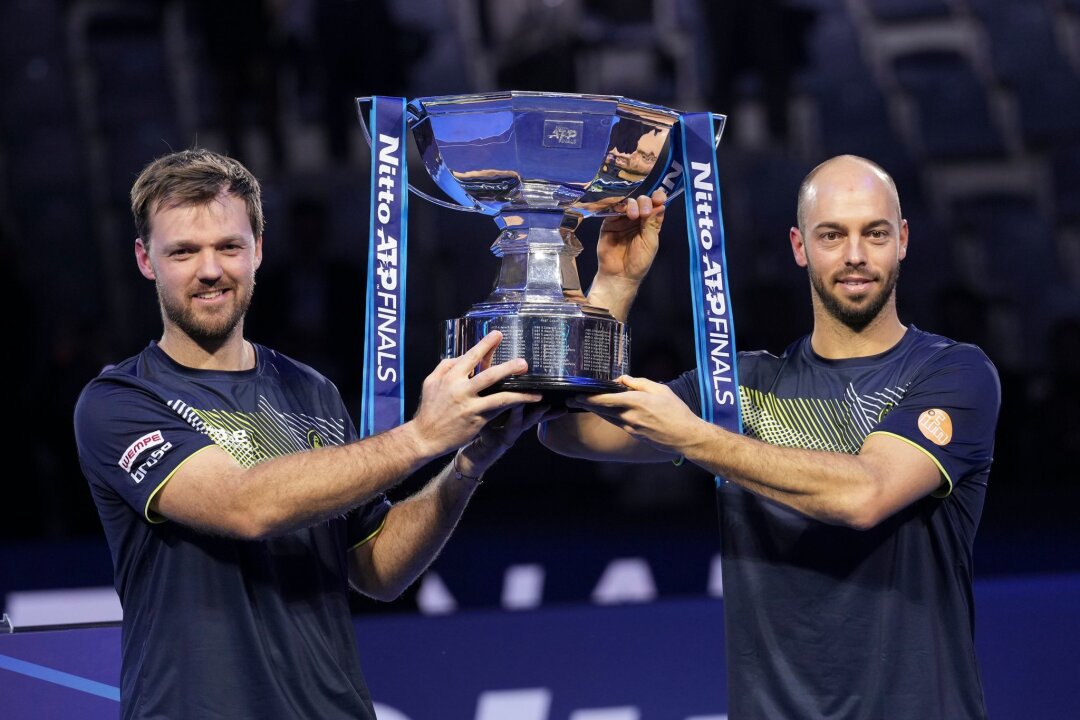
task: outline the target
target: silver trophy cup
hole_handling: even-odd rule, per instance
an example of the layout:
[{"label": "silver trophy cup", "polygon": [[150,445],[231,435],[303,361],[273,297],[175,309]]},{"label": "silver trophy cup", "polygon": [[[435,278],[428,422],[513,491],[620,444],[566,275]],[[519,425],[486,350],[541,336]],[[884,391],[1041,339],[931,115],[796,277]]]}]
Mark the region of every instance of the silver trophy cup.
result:
[{"label": "silver trophy cup", "polygon": [[524,357],[530,366],[526,373],[505,380],[493,389],[538,390],[554,401],[567,392],[606,392],[623,390],[614,378],[629,372],[630,328],[605,309],[589,305],[583,295],[575,259],[583,248],[575,232],[584,218],[618,215],[622,201],[664,187],[672,197],[681,189],[681,166],[677,163],[679,111],[615,96],[512,91],[481,94],[418,98],[407,103],[407,123],[430,177],[453,202],[442,201],[412,187],[412,192],[441,206],[491,215],[501,231],[490,249],[502,261],[491,294],[458,317],[445,321],[444,357],[458,357],[493,329],[504,334],[493,362]]}]

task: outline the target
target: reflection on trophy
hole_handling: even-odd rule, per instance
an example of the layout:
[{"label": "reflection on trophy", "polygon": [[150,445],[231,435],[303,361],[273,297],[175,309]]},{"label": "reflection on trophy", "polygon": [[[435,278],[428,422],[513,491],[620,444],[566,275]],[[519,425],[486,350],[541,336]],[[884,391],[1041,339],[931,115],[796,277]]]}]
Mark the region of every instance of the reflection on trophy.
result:
[{"label": "reflection on trophy", "polygon": [[413,188],[413,192],[439,205],[492,215],[501,231],[490,249],[502,261],[490,295],[445,324],[444,358],[459,356],[491,330],[504,334],[494,362],[523,356],[529,363],[528,373],[505,380],[500,388],[541,390],[554,399],[564,392],[601,392],[622,390],[614,378],[629,371],[630,328],[603,308],[590,306],[584,299],[575,260],[582,248],[575,231],[585,218],[617,214],[624,200],[665,187],[670,195],[682,178],[677,158],[679,111],[618,97],[517,91],[414,99],[406,107],[406,122],[430,176],[453,203],[433,198]]}]

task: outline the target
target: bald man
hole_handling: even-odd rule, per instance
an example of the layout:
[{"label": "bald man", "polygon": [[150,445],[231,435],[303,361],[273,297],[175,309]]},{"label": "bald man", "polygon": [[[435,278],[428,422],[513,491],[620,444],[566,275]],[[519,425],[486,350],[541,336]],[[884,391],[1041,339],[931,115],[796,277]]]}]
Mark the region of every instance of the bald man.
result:
[{"label": "bald man", "polygon": [[[696,370],[662,384],[644,378],[622,377],[628,392],[576,397],[568,404],[590,412],[574,413],[540,427],[541,442],[555,451],[573,457],[634,462],[690,461],[718,477],[730,718],[737,720],[811,718],[946,720],[986,717],[973,639],[972,546],[984,501],[1001,396],[996,369],[980,349],[901,323],[896,306],[896,284],[910,235],[893,180],[880,166],[864,158],[839,155],[812,169],[798,189],[797,224],[788,233],[795,264],[808,272],[814,318],[812,332],[794,342],[778,357],[766,352],[739,352],[737,363],[745,434],[730,433],[701,419]],[[601,283],[600,288],[620,288],[621,298],[608,304],[628,309],[644,273],[637,283]],[[647,268],[657,248],[640,245],[618,249]]]}]

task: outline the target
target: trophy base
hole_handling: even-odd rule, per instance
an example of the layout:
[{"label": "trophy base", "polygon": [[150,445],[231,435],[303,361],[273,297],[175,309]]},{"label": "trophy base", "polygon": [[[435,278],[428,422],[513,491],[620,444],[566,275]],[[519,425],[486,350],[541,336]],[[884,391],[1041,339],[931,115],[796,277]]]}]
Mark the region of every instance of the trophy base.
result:
[{"label": "trophy base", "polygon": [[530,364],[527,372],[501,381],[489,390],[540,391],[546,401],[561,407],[569,394],[619,392],[626,389],[614,379],[629,372],[629,327],[603,311],[582,307],[574,303],[513,303],[475,306],[465,317],[445,321],[444,357],[458,357],[495,329],[502,333],[503,339],[494,352],[493,365],[521,356]]},{"label": "trophy base", "polygon": [[[540,376],[514,376],[494,385],[482,394],[485,395],[501,391],[518,392],[539,392],[542,396],[541,403],[548,405],[554,409],[564,409],[566,404],[566,398],[573,395],[618,392],[626,391],[626,387],[612,381],[604,382],[598,381],[582,382],[578,380],[573,381],[562,378],[547,378]],[[577,408],[571,408],[570,412],[577,412]]]}]

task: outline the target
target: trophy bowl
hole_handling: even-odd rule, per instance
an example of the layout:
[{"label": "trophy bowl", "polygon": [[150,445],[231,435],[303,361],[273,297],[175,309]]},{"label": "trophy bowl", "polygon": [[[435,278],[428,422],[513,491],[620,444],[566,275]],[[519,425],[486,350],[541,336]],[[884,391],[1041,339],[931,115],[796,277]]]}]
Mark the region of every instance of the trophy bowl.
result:
[{"label": "trophy bowl", "polygon": [[441,201],[413,188],[413,192],[439,205],[492,215],[500,231],[490,249],[501,260],[491,293],[461,315],[444,322],[443,357],[459,357],[490,331],[499,330],[504,337],[494,356],[495,363],[522,356],[529,362],[529,371],[499,383],[494,389],[538,390],[555,402],[565,393],[622,391],[615,379],[629,371],[630,329],[606,309],[589,305],[582,291],[575,258],[583,248],[575,232],[584,218],[617,215],[624,200],[665,187],[670,197],[682,181],[677,149],[680,112],[618,96],[509,91],[491,93],[417,98],[406,104],[406,123],[430,177],[453,202]]}]

